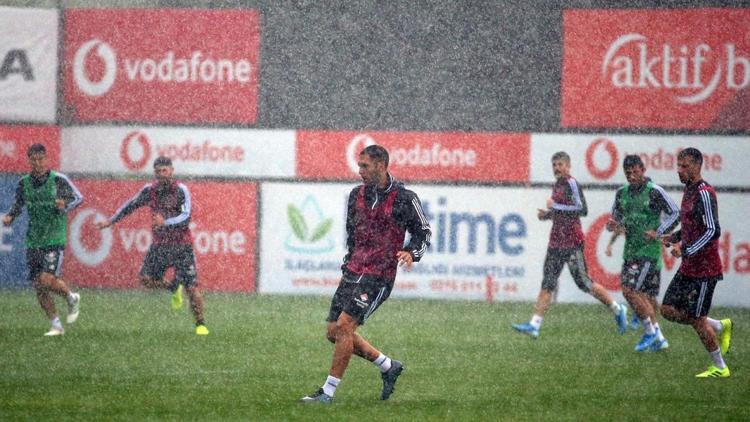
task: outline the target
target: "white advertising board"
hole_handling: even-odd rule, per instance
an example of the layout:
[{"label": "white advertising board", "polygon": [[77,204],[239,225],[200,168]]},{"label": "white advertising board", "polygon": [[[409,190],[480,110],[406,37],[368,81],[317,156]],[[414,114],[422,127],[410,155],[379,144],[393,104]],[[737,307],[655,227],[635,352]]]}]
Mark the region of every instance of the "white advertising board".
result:
[{"label": "white advertising board", "polygon": [[647,175],[657,183],[666,186],[680,186],[676,171],[677,155],[680,150],[689,147],[696,147],[704,154],[703,176],[715,186],[732,187],[750,187],[750,175],[746,170],[747,158],[750,154],[750,137],[712,136],[673,136],[597,134],[531,134],[531,159],[530,178],[531,182],[552,182],[551,157],[556,151],[565,151],[571,156],[572,174],[583,184],[622,184],[626,181],[621,167],[624,157],[629,154],[638,154],[642,159],[647,169]]},{"label": "white advertising board", "polygon": [[55,122],[57,94],[58,13],[57,9],[47,9],[0,7],[0,119],[49,123]]},{"label": "white advertising board", "polygon": [[286,130],[222,129],[149,127],[66,127],[61,130],[61,168],[63,172],[80,173],[94,173],[120,175],[152,175],[152,162],[158,156],[163,155],[172,159],[177,175],[236,177],[293,177],[295,170],[295,131]]},{"label": "white advertising board", "polygon": [[[433,231],[432,244],[424,258],[409,273],[399,268],[393,297],[511,301],[532,301],[536,299],[542,277],[542,268],[551,222],[536,220],[536,209],[543,206],[550,193],[549,189],[533,188],[449,187],[416,185],[409,187],[418,194]],[[259,292],[264,293],[332,295],[340,279],[342,259],[345,253],[345,225],[346,199],[353,185],[328,184],[263,183],[261,192],[260,265]],[[719,194],[722,229],[722,255],[728,264],[725,279],[717,289],[713,305],[747,306],[750,295],[750,230],[740,222],[746,196],[739,194]],[[616,298],[620,299],[618,280],[621,263],[622,242],[617,243],[613,257],[605,257],[604,250],[610,235],[603,228],[614,198],[614,191],[590,190],[585,192],[590,214],[582,220],[588,247],[593,249],[586,258],[593,277],[615,293]],[[594,299],[578,290],[568,272],[563,271],[557,301],[593,303]],[[668,260],[662,275],[662,294],[676,270],[679,262]],[[679,192],[671,192],[677,202],[680,198]],[[323,234],[317,229],[331,225]]]}]

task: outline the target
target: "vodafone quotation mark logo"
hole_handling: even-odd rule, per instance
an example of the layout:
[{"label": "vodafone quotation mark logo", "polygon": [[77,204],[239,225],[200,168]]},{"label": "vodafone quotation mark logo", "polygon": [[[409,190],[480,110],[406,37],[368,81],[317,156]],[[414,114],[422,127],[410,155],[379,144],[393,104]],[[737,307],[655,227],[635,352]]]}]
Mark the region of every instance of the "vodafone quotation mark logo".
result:
[{"label": "vodafone quotation mark logo", "polygon": [[[107,258],[112,247],[113,237],[111,229],[97,230],[93,228],[95,223],[107,221],[107,218],[97,210],[92,208],[86,208],[78,213],[73,219],[70,225],[71,234],[70,239],[71,248],[78,260],[85,265],[92,267],[97,266]],[[84,241],[87,237],[84,233],[90,228],[99,234],[100,240],[97,246],[92,250],[87,247]]]},{"label": "vodafone quotation mark logo", "polygon": [[149,140],[145,133],[138,131],[135,131],[128,133],[122,142],[120,150],[120,156],[123,163],[130,170],[136,171],[144,168],[151,158],[151,148]]},{"label": "vodafone quotation mark logo", "polygon": [[[585,158],[585,163],[588,170],[592,176],[598,179],[608,179],[615,174],[619,160],[617,148],[611,140],[604,138],[598,138],[592,142],[586,151]],[[600,166],[602,163],[602,155],[608,163],[604,166]]]},{"label": "vodafone quotation mark logo", "polygon": [[359,171],[358,160],[359,154],[364,148],[376,144],[373,138],[366,134],[358,134],[350,141],[346,151],[346,158],[349,169],[357,175]]},{"label": "vodafone quotation mark logo", "polygon": [[[116,56],[114,52],[110,46],[102,41],[97,39],[93,39],[83,44],[77,51],[74,57],[73,70],[74,79],[79,89],[86,94],[90,96],[100,96],[108,92],[114,83],[117,69]],[[100,81],[91,81],[88,76],[86,70],[86,64],[89,59],[90,53],[96,54],[104,65],[104,75]]]}]

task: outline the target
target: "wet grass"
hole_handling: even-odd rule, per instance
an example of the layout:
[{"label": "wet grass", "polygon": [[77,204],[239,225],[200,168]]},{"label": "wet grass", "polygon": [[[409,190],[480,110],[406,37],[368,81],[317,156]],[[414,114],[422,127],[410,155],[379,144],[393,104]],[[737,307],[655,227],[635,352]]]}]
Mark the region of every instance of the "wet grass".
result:
[{"label": "wet grass", "polygon": [[330,364],[331,346],[324,338],[324,321],[330,299],[319,297],[270,297],[224,294],[206,294],[207,322],[212,334],[204,338],[194,335],[190,312],[171,313],[167,293],[83,290],[82,317],[60,338],[43,338],[47,324],[30,290],[0,290],[0,308],[5,312],[0,325],[0,420],[511,420],[750,420],[750,310],[716,309],[715,315],[733,318],[737,325],[727,360],[733,373],[729,380],[697,380],[692,376],[708,365],[708,357],[690,328],[662,323],[672,348],[660,354],[636,354],[632,349],[640,333],[616,334],[613,319],[604,307],[585,305],[555,305],[548,316],[540,338],[535,341],[512,332],[509,324],[527,319],[532,308],[526,303],[497,304],[390,299],[360,331],[386,353],[404,362],[406,368],[390,401],[378,401],[382,382],[375,366],[355,357],[339,389],[333,406],[301,405],[296,400],[322,385]]}]

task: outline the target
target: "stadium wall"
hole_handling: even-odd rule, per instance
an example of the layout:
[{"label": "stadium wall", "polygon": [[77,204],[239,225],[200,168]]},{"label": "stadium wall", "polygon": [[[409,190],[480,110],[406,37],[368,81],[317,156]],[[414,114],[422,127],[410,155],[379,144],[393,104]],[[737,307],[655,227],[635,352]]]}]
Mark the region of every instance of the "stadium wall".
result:
[{"label": "stadium wall", "polygon": [[[26,169],[25,150],[32,141],[47,144],[55,166],[74,177],[88,201],[71,216],[71,238],[65,266],[66,276],[84,286],[130,288],[150,239],[143,214],[104,233],[90,229],[92,222],[109,214],[150,176],[150,161],[161,153],[173,158],[178,175],[195,187],[196,207],[194,232],[204,286],[211,290],[275,293],[329,294],[337,280],[343,245],[344,198],[357,180],[355,154],[369,143],[383,144],[392,152],[392,172],[420,193],[436,232],[431,252],[412,274],[401,274],[396,296],[482,300],[533,300],[538,287],[548,227],[533,217],[552,185],[548,156],[562,148],[573,155],[573,173],[585,187],[591,212],[584,221],[592,270],[597,279],[616,291],[617,258],[604,258],[600,225],[623,178],[618,165],[625,153],[642,155],[650,175],[678,200],[681,188],[675,174],[675,153],[687,146],[697,146],[705,153],[704,177],[718,188],[723,232],[721,247],[726,276],[716,304],[747,307],[750,258],[749,233],[742,226],[750,179],[744,170],[747,151],[745,88],[750,82],[750,48],[730,30],[750,21],[744,9],[699,8],[646,10],[566,10],[566,4],[443,3],[422,6],[360,4],[334,9],[304,1],[280,5],[256,1],[244,8],[186,9],[88,9],[86,2],[68,2],[61,8],[1,7],[0,141],[3,211],[10,207],[15,183]],[[23,286],[23,216],[12,228],[2,228],[0,243],[1,286]],[[724,29],[715,33],[663,31],[663,23],[676,19],[688,26],[703,19]],[[590,300],[565,282],[557,300],[578,302]],[[664,280],[675,272],[675,263],[666,258]],[[642,53],[654,69],[639,63]],[[17,27],[30,19],[39,25]]]}]

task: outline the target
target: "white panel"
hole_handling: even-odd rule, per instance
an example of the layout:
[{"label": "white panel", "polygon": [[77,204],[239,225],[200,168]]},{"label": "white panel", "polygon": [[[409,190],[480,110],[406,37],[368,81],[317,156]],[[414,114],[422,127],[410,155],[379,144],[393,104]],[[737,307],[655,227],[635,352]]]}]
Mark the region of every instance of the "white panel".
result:
[{"label": "white panel", "polygon": [[56,9],[43,9],[0,7],[0,118],[9,120],[32,121],[51,123],[55,121],[57,82],[58,22],[58,13]]},{"label": "white panel", "polygon": [[[550,189],[430,186],[408,186],[419,195],[433,231],[431,248],[412,272],[398,271],[393,297],[488,300],[488,276],[494,286],[491,298],[498,301],[535,300],[541,284],[543,264],[551,222],[537,220],[536,213],[550,195]],[[340,268],[345,251],[345,226],[346,198],[354,184],[318,184],[264,183],[261,190],[260,267],[259,292],[265,293],[332,295],[341,275]],[[747,306],[750,295],[750,229],[740,223],[747,196],[740,194],[719,194],[723,234],[724,255],[730,254],[730,266],[716,292],[714,305]],[[622,241],[616,244],[614,257],[606,257],[604,251],[610,233],[595,230],[596,222],[607,218],[614,196],[614,190],[584,191],[589,207],[589,215],[582,219],[584,231],[596,250],[587,264],[591,268],[599,268],[598,281],[613,288],[615,299],[622,301],[618,283],[621,264]],[[561,276],[557,300],[561,302],[594,303],[594,299],[578,290],[566,269]],[[680,262],[666,262],[662,277],[662,295]],[[331,229],[317,241],[310,241],[311,233],[329,220],[333,222]],[[681,192],[669,192],[679,204]],[[474,223],[474,240],[472,234],[470,221]],[[292,221],[299,227],[296,235]]]},{"label": "white panel", "polygon": [[750,175],[745,169],[750,150],[750,138],[744,137],[694,136],[617,135],[613,134],[531,134],[531,170],[530,177],[532,182],[551,182],[553,178],[550,160],[555,151],[565,151],[571,156],[572,173],[581,183],[614,184],[626,183],[622,169],[622,161],[626,154],[636,154],[641,156],[647,167],[647,175],[657,183],[667,186],[675,186],[680,185],[676,170],[676,156],[680,150],[689,147],[698,148],[704,155],[703,176],[715,186],[723,186],[746,187],[750,186]]},{"label": "white panel", "polygon": [[236,177],[293,177],[295,169],[295,132],[290,130],[207,129],[154,127],[71,127],[61,129],[61,171],[80,173],[132,174],[151,175],[153,161],[159,154],[172,158],[177,175]]}]

